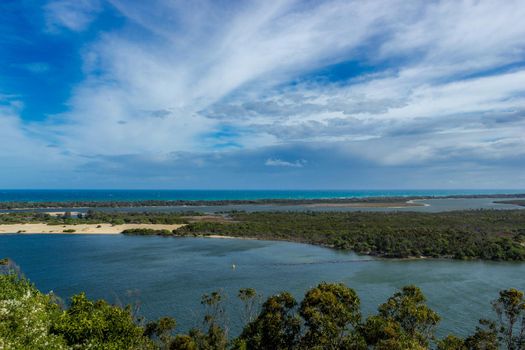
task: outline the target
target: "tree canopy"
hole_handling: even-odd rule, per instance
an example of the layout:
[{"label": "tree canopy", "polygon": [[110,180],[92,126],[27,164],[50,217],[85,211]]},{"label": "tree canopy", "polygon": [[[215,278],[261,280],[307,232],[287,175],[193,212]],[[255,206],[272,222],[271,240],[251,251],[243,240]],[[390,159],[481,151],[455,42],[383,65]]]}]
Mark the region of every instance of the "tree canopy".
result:
[{"label": "tree canopy", "polygon": [[[523,292],[515,289],[502,290],[492,304],[496,317],[491,320],[482,320],[472,335],[462,338],[451,334],[439,340],[434,335],[440,318],[426,303],[425,296],[417,286],[406,286],[397,291],[384,303],[379,306],[377,312],[363,320],[360,309],[360,300],[354,290],[341,283],[321,283],[308,291],[300,303],[289,293],[283,292],[269,297],[260,305],[252,304],[256,316],[247,322],[239,336],[229,339],[222,292],[213,292],[203,296],[204,318],[201,328],[195,328],[186,333],[176,333],[176,321],[168,316],[145,324],[134,315],[131,308],[112,305],[102,300],[92,301],[83,293],[73,296],[67,306],[63,306],[53,294],[42,294],[28,280],[13,273],[0,274],[0,349],[110,349],[217,350],[235,349],[274,350],[300,349],[325,350],[345,349],[349,350],[388,349],[489,350],[494,349],[519,350],[524,349],[525,319],[525,301]],[[258,294],[252,289],[244,289],[239,292],[240,302],[253,302]]]}]

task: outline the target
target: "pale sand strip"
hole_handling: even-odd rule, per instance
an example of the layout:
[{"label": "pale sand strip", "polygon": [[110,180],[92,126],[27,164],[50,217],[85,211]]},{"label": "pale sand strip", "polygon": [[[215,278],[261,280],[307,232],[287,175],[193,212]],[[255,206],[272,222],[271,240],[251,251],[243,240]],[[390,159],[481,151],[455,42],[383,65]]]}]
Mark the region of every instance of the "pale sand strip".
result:
[{"label": "pale sand strip", "polygon": [[417,203],[413,201],[409,201],[405,202],[390,202],[392,203],[384,202],[359,202],[337,203],[320,203],[306,204],[302,206],[308,207],[321,208],[331,208],[329,207],[337,208],[377,208],[394,209],[415,207],[426,206],[426,204]]},{"label": "pale sand strip", "polygon": [[[41,233],[66,234],[117,234],[121,233],[125,230],[139,228],[159,230],[169,230],[171,231],[179,228],[185,225],[179,224],[166,225],[162,224],[125,224],[121,225],[101,224],[90,224],[68,225],[48,225],[44,223],[39,223],[37,224],[4,224],[0,225],[0,233],[26,233],[30,234]],[[75,232],[62,232],[69,229],[75,230]]]},{"label": "pale sand strip", "polygon": [[405,203],[414,204],[419,206],[423,206],[428,207],[431,205],[426,203],[421,203],[419,202],[423,200],[410,200]]},{"label": "pale sand strip", "polygon": [[256,238],[246,237],[238,237],[223,235],[203,235],[201,236],[197,236],[200,238],[206,238],[225,239],[243,239],[256,240]]}]

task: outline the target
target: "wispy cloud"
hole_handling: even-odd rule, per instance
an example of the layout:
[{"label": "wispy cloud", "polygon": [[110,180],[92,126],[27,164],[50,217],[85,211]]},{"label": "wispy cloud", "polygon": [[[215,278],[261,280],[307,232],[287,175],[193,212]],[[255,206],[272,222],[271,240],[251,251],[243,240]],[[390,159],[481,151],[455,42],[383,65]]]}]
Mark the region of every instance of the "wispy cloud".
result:
[{"label": "wispy cloud", "polygon": [[301,168],[305,166],[307,162],[303,159],[292,161],[293,162],[283,160],[276,158],[268,158],[265,162],[266,167],[267,166],[276,167],[286,167],[297,168]]},{"label": "wispy cloud", "polygon": [[45,14],[46,25],[46,29],[53,32],[63,28],[74,31],[80,31],[85,30],[90,23],[94,20],[97,14],[102,9],[99,0],[53,0],[46,4],[43,9]]},{"label": "wispy cloud", "polygon": [[[36,137],[71,159],[73,164],[88,164],[111,171],[110,163],[118,167],[151,159],[156,169],[171,169],[181,154],[192,155],[183,159],[199,159],[197,166],[210,169],[215,159],[224,169],[236,162],[243,162],[258,171],[285,168],[309,172],[322,162],[312,155],[322,146],[327,157],[338,157],[329,167],[355,171],[359,166],[396,169],[400,167],[433,168],[437,162],[445,167],[491,173],[495,163],[518,168],[525,154],[525,26],[525,6],[522,1],[444,1],[432,2],[389,0],[304,2],[295,0],[234,2],[196,1],[136,1],[56,0],[45,5],[45,31],[67,29],[75,32],[86,31],[103,11],[113,11],[121,21],[118,27],[100,30],[81,46],[84,77],[71,91],[66,112],[51,116],[43,123],[29,125],[19,118],[14,127],[19,135],[27,135],[29,129],[38,130]],[[506,182],[513,186],[525,186],[523,178],[509,172]],[[467,177],[455,174],[460,184]],[[250,163],[247,157],[256,155],[257,159]]]},{"label": "wispy cloud", "polygon": [[0,152],[0,161],[2,165],[0,169],[0,180],[4,187],[12,187],[29,186],[33,187],[46,186],[59,186],[69,172],[73,171],[78,162],[70,159],[64,155],[62,149],[46,147],[46,141],[41,138],[34,126],[25,124],[20,120],[19,115],[23,105],[18,96],[0,96],[0,137],[2,144]]}]

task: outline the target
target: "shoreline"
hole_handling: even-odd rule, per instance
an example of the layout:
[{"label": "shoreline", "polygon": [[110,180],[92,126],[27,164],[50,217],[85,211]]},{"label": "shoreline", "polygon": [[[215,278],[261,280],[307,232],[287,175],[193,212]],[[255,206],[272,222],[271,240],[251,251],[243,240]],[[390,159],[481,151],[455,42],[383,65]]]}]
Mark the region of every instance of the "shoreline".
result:
[{"label": "shoreline", "polygon": [[[437,261],[470,261],[495,262],[491,260],[486,260],[478,258],[461,259],[457,259],[452,256],[443,256],[437,257],[421,255],[417,256],[401,257],[394,257],[383,254],[375,254],[372,252],[367,253],[357,252],[353,250],[338,248],[332,245],[312,242],[297,240],[273,238],[243,237],[238,236],[220,235],[213,234],[211,235],[174,235],[173,238],[202,238],[232,240],[250,240],[257,241],[280,242],[284,242],[298,244],[302,244],[319,247],[340,251],[353,253],[359,256],[366,256],[377,260],[392,261],[420,261],[424,260]],[[511,261],[510,263],[524,264],[525,261]],[[496,261],[495,263],[505,262],[509,264],[509,261]],[[362,261],[368,261],[367,259]]]},{"label": "shoreline", "polygon": [[[157,230],[175,229],[186,225],[184,224],[175,224],[171,225],[157,224],[131,224],[117,225],[113,226],[108,224],[70,225],[25,224],[5,225],[0,225],[0,236],[5,235],[43,235],[47,234],[56,235],[125,235],[133,236],[136,234],[126,234],[122,232],[124,229],[143,228]],[[331,245],[318,242],[311,242],[303,240],[272,238],[267,238],[243,236],[238,236],[211,234],[185,235],[166,235],[152,234],[150,235],[138,235],[141,236],[160,236],[176,238],[222,239],[223,240],[244,240],[259,241],[284,242],[309,245],[331,249],[339,251],[347,251],[359,255],[387,261],[402,261],[441,260],[448,261],[452,260],[463,261],[480,261],[487,262],[492,260],[477,258],[457,259],[452,256],[441,256],[437,257],[421,255],[417,256],[401,257],[388,256],[388,255],[375,252],[358,252],[353,250],[341,249]],[[37,227],[45,226],[48,227],[57,227],[57,229],[46,232],[4,232],[5,226],[11,226],[24,227],[30,225]],[[73,232],[62,232],[59,230],[75,226],[85,228],[85,226],[94,226],[96,227],[88,230],[77,231]],[[108,227],[113,228],[113,232],[106,232]],[[524,263],[524,261],[515,261],[515,263]],[[96,225],[101,227],[97,229]]]}]

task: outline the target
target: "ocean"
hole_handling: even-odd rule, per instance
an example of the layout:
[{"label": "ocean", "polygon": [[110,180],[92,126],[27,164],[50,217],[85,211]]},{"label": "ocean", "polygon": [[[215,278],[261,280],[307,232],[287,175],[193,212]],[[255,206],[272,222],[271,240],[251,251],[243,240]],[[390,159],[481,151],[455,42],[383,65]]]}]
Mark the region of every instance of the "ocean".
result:
[{"label": "ocean", "polygon": [[524,193],[525,190],[498,189],[465,189],[443,190],[430,189],[404,190],[80,190],[72,189],[70,190],[0,190],[0,202],[26,201],[30,202],[63,201],[131,201],[154,200],[245,200],[268,199],[312,199],[345,198],[382,197],[402,196],[406,197],[417,196],[434,196],[498,194],[513,194]]}]

